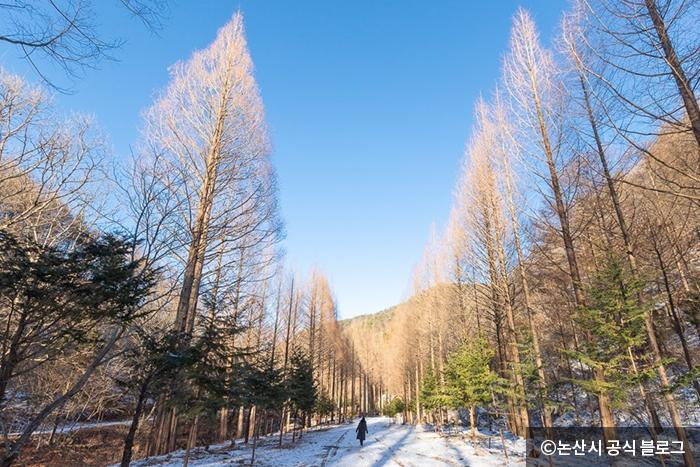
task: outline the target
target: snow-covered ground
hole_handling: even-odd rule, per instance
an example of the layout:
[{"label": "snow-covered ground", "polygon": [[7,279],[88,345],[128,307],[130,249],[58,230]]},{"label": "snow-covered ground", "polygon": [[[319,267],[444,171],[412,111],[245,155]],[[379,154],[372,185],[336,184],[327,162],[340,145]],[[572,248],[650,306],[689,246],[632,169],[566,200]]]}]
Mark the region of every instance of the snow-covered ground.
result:
[{"label": "snow-covered ground", "polygon": [[[122,421],[96,422],[75,422],[71,424],[61,424],[56,430],[56,434],[62,434],[92,428],[97,428],[122,425],[130,425],[133,420],[124,420]],[[49,427],[32,432],[32,436],[47,434],[51,433],[54,429]],[[18,431],[9,433],[9,437],[20,436],[22,433]]]},{"label": "snow-covered ground", "polygon": [[[367,418],[369,432],[363,447],[355,437],[356,423],[305,433],[301,441],[292,444],[290,439],[286,439],[282,448],[277,447],[276,439],[263,439],[256,451],[255,466],[320,466],[324,467],[339,466],[416,466],[500,466],[514,465],[525,466],[525,444],[523,439],[505,439],[508,459],[506,459],[498,432],[491,436],[480,435],[478,453],[473,450],[471,438],[465,438],[459,434],[443,437],[421,426],[393,424],[391,418]],[[191,454],[189,466],[225,467],[250,462],[251,446],[231,448],[229,443],[210,447],[209,451],[199,448]],[[136,462],[131,465],[140,467],[153,466],[181,466],[184,452],[178,451],[165,456]]]}]

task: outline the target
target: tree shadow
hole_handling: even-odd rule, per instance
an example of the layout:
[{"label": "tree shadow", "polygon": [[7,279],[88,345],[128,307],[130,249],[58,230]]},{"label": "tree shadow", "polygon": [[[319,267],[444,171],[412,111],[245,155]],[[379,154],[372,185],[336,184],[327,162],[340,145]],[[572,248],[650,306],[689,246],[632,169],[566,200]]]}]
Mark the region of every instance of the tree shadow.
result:
[{"label": "tree shadow", "polygon": [[[459,450],[455,445],[452,439],[446,439],[444,443],[453,454],[456,461],[462,465],[470,465],[465,457],[469,453]],[[473,446],[470,440],[467,446],[473,450]],[[458,438],[454,440],[464,441]]]},{"label": "tree shadow", "polygon": [[372,466],[383,466],[387,464],[395,455],[398,460],[398,457],[396,451],[402,447],[405,443],[406,438],[410,435],[414,428],[412,427],[405,430],[405,434],[398,440],[391,444],[391,445],[383,441],[374,441],[375,444],[379,444],[385,448],[380,458],[372,463]]}]

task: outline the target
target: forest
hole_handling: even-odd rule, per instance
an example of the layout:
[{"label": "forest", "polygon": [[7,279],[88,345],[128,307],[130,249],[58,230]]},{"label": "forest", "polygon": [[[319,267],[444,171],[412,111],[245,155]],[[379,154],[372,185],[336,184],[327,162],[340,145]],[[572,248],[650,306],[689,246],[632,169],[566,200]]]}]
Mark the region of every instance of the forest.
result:
[{"label": "forest", "polygon": [[[17,0],[0,6],[6,22],[0,41],[18,48],[37,70],[36,83],[0,68],[0,429],[3,439],[1,465],[80,465],[98,448],[102,459],[128,467],[134,460],[183,450],[185,467],[194,449],[221,443],[251,445],[249,464],[254,465],[258,442],[293,445],[317,427],[383,414],[409,424],[440,428],[463,424],[473,437],[483,420],[526,439],[539,427],[550,440],[556,427],[600,426],[607,442],[617,439],[620,427],[645,427],[655,438],[664,428],[684,444],[684,465],[694,466],[692,429],[700,425],[700,67],[700,3],[696,0],[572,0],[550,44],[542,43],[534,17],[522,7],[515,11],[507,50],[503,51],[499,80],[477,100],[447,225],[434,226],[400,304],[380,313],[340,321],[336,296],[322,267],[300,272],[286,263],[272,138],[239,10],[217,33],[215,41],[169,68],[169,81],[143,113],[130,159],[118,161],[91,116],[61,113],[56,103],[62,91],[33,63],[35,51],[71,77],[112,56],[119,44],[104,42],[88,16],[90,1],[42,9]],[[148,28],[158,30],[167,1],[121,1]],[[82,451],[68,447],[80,444],[83,425],[95,427],[99,442]],[[98,430],[114,421],[122,425],[108,436]]]},{"label": "forest", "polygon": [[[696,25],[700,15],[697,2],[576,1],[563,16],[555,42],[548,47],[541,43],[533,17],[523,8],[516,12],[498,83],[474,105],[474,118],[448,224],[439,231],[434,224],[405,299],[380,321],[362,319],[348,325],[350,335],[373,345],[364,365],[374,383],[398,398],[391,412],[401,411],[409,422],[449,423],[447,409],[468,408],[473,427],[476,407],[487,410],[489,417],[506,417],[509,431],[528,438],[532,426],[548,431],[561,426],[601,426],[606,440],[617,439],[616,427],[645,427],[653,434],[668,426],[688,447],[686,427],[698,427],[700,308],[698,284],[700,125],[697,91],[700,36]],[[689,448],[684,453],[686,465],[696,465]]]}]

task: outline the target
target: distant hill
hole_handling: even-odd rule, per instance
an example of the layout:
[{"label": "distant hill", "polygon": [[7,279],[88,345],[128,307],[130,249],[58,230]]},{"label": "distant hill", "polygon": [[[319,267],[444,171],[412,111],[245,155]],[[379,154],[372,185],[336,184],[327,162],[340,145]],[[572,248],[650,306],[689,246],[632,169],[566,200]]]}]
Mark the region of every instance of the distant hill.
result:
[{"label": "distant hill", "polygon": [[342,329],[349,326],[377,326],[386,327],[393,317],[397,306],[393,306],[375,313],[361,315],[351,318],[339,321],[339,324]]}]

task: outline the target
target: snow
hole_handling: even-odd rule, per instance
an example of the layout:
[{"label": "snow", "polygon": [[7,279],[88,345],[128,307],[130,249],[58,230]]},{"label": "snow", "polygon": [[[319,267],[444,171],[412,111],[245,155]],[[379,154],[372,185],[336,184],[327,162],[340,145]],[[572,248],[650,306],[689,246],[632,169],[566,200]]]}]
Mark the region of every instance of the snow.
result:
[{"label": "snow", "polygon": [[[85,429],[107,427],[111,426],[128,425],[132,424],[132,420],[124,420],[120,421],[86,422],[75,422],[71,424],[64,424],[59,426],[56,430],[56,434],[62,434],[81,430]],[[37,430],[32,433],[32,436],[52,433],[53,427]],[[20,436],[23,432],[18,431],[9,433],[10,437]]]},{"label": "snow", "polygon": [[[319,466],[323,467],[342,466],[399,466],[403,467],[416,466],[504,466],[525,465],[525,441],[511,436],[505,439],[508,460],[504,454],[499,433],[480,433],[478,437],[478,453],[474,451],[471,439],[463,431],[451,436],[441,436],[424,426],[402,425],[394,423],[389,417],[367,418],[369,432],[363,447],[355,437],[356,423],[306,432],[301,440],[291,444],[291,437],[286,438],[282,448],[277,448],[277,437],[262,439],[256,450],[255,466]],[[209,451],[199,448],[191,453],[189,465],[200,467],[223,467],[249,463],[252,448],[249,444],[232,448],[229,443],[209,447]],[[134,462],[132,466],[143,467],[157,466],[166,467],[182,466],[185,451],[177,451],[168,455]]]}]

